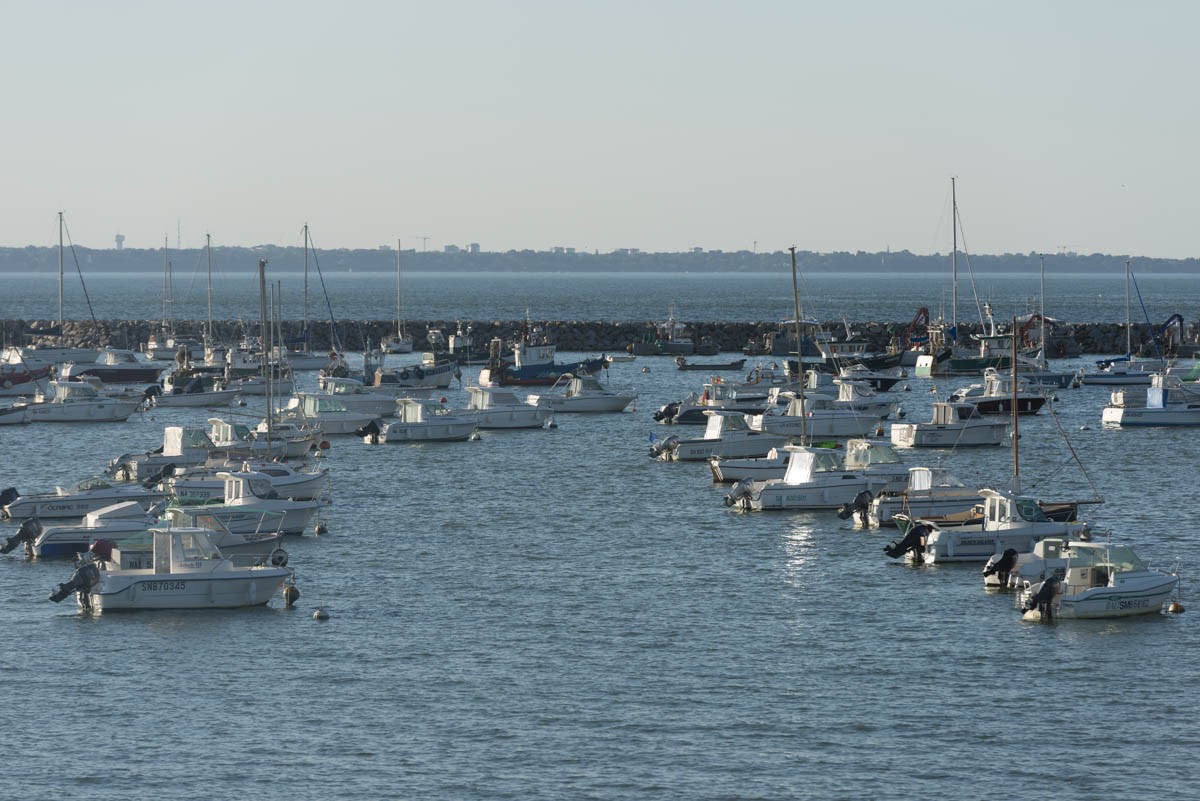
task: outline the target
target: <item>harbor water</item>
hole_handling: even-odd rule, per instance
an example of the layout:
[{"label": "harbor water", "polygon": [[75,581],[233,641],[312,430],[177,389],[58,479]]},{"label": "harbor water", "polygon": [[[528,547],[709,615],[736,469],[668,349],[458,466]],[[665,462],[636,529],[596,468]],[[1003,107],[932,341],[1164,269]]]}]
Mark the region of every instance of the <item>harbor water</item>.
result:
[{"label": "harbor water", "polygon": [[[1200,685],[1198,608],[1181,615],[1034,624],[1022,621],[1010,595],[984,592],[979,564],[916,568],[887,559],[880,549],[896,532],[863,531],[829,513],[745,513],[726,509],[704,463],[662,463],[647,458],[651,437],[699,434],[699,428],[658,426],[652,411],[698,387],[703,374],[678,371],[666,356],[612,365],[607,381],[639,391],[635,411],[605,415],[559,415],[552,430],[485,432],[479,442],[370,446],[353,437],[333,437],[322,461],[331,469],[334,504],[322,519],[328,531],[287,541],[301,596],[296,608],[140,613],[81,616],[71,602],[51,604],[47,593],[72,572],[68,562],[2,556],[1,671],[9,686],[0,717],[11,752],[0,786],[5,798],[506,799],[896,799],[1044,794],[1060,799],[1183,798],[1193,793]],[[1023,483],[1048,499],[1105,499],[1083,512],[1097,534],[1132,544],[1152,565],[1182,572],[1185,607],[1200,569],[1200,547],[1188,510],[1195,474],[1189,430],[1106,430],[1099,422],[1107,388],[1059,390],[1053,410],[1020,421]],[[116,424],[0,426],[5,459],[0,485],[39,492],[95,474],[120,453],[157,448],[165,425],[197,423],[222,412],[160,408]],[[1008,484],[1013,468],[1008,447],[906,453],[909,464],[943,463],[969,484]],[[911,420],[930,419],[930,400],[970,381],[912,379],[893,390]],[[525,309],[486,310],[460,299],[420,317],[516,317]],[[530,300],[535,317],[583,317],[546,299]],[[723,316],[716,295],[677,317]],[[662,318],[669,292],[631,314]],[[879,317],[863,295],[854,318]],[[458,385],[444,393],[455,406],[466,403]],[[783,300],[764,317],[785,316]]]}]

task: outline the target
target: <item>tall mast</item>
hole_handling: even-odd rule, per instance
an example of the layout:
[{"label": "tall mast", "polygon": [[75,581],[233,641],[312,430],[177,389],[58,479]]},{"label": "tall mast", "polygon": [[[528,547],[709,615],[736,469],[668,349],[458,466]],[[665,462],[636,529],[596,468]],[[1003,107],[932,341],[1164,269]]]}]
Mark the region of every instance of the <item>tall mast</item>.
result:
[{"label": "tall mast", "polygon": [[208,303],[207,332],[210,339],[212,335],[212,299],[211,276],[212,270],[211,247],[211,235],[206,233],[207,267],[207,299]]},{"label": "tall mast", "polygon": [[953,332],[953,341],[957,342],[957,214],[956,191],[956,179],[952,176],[952,240],[953,244],[952,251],[952,317],[951,324]]},{"label": "tall mast", "polygon": [[261,336],[263,345],[262,358],[265,387],[268,452],[270,452],[273,435],[273,417],[271,383],[270,354],[270,328],[267,311],[265,271],[267,263],[267,259],[259,259],[258,271],[260,296]]},{"label": "tall mast", "polygon": [[308,255],[309,233],[308,225],[306,222],[303,229],[304,237],[304,268],[303,291],[303,315],[302,328],[304,339],[304,347],[307,353],[309,349],[308,342]]},{"label": "tall mast", "polygon": [[1019,466],[1019,424],[1017,350],[1017,341],[1018,337],[1016,316],[1014,316],[1012,323],[1011,394],[1012,430],[1011,434],[1013,463],[1013,476],[1011,484],[1011,491],[1018,494],[1021,490]]},{"label": "tall mast", "polygon": [[400,312],[400,240],[396,240],[396,339],[404,339],[404,329],[403,318]]},{"label": "tall mast", "polygon": [[1047,365],[1047,353],[1046,324],[1044,312],[1044,298],[1045,294],[1044,285],[1044,253],[1040,257],[1040,295],[1039,310],[1040,324],[1040,338],[1041,360],[1043,365]]},{"label": "tall mast", "polygon": [[1126,324],[1126,338],[1127,342],[1126,355],[1132,357],[1131,334],[1130,297],[1130,260],[1126,260],[1125,265],[1126,269],[1125,273],[1125,302]]},{"label": "tall mast", "polygon": [[802,359],[800,308],[796,262],[796,246],[790,246],[791,264],[794,302],[797,369],[800,381],[799,398],[800,402],[801,426],[800,445],[807,445],[807,438],[806,411],[804,407],[804,392],[806,377]]},{"label": "tall mast", "polygon": [[59,232],[58,267],[59,276],[58,289],[59,289],[58,306],[58,323],[60,327],[64,324],[63,297],[64,278],[63,259],[63,236],[64,216],[62,211],[58,212]]}]

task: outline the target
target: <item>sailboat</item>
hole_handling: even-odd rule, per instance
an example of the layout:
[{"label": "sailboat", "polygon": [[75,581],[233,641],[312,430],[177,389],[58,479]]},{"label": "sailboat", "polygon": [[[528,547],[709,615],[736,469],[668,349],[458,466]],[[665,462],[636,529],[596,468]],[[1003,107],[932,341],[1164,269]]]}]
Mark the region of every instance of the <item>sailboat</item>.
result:
[{"label": "sailboat", "polygon": [[[304,266],[302,330],[299,337],[284,342],[284,347],[275,347],[271,361],[278,363],[285,361],[292,370],[315,370],[323,368],[329,361],[329,354],[316,352],[311,349],[308,307],[308,257],[312,247],[309,232],[309,227],[306,223],[303,228],[304,244]],[[283,341],[282,335],[278,338]],[[276,315],[277,319],[282,315]]]},{"label": "sailboat", "polygon": [[[6,348],[1,361],[6,364],[21,365],[27,370],[33,371],[52,365],[69,361],[78,362],[94,362],[101,353],[97,348],[69,347],[61,345],[53,346],[35,345]],[[62,337],[64,322],[64,213],[59,211],[58,216],[59,244],[58,249],[58,316],[54,326],[48,329],[34,330],[29,331],[29,335],[47,337]]]},{"label": "sailboat", "polygon": [[[863,495],[868,498],[888,485],[886,479],[847,469],[840,453],[831,449],[808,447],[807,415],[801,414],[800,445],[787,445],[780,449],[789,455],[783,478],[763,480],[746,479],[738,483],[724,498],[726,506],[736,506],[744,510],[792,510],[837,509]],[[797,343],[801,342],[801,318],[795,252],[793,245],[790,249]],[[804,409],[804,382],[800,381],[797,398],[800,409]],[[801,359],[801,349],[797,348],[797,358]]]},{"label": "sailboat", "polygon": [[1153,373],[1164,370],[1165,364],[1161,359],[1155,360],[1133,361],[1132,336],[1132,326],[1130,308],[1130,289],[1131,275],[1130,260],[1125,260],[1125,282],[1126,354],[1120,357],[1102,361],[1097,363],[1097,370],[1084,373],[1080,381],[1087,385],[1135,385],[1150,386]]},{"label": "sailboat", "polygon": [[381,348],[384,353],[395,354],[413,353],[413,339],[405,330],[404,319],[402,313],[401,268],[401,244],[398,239],[397,246],[396,275],[396,307],[397,311],[396,330],[394,334],[390,334],[382,339]]},{"label": "sailboat", "polygon": [[1000,333],[993,318],[990,306],[984,304],[984,332],[975,336],[980,345],[975,352],[959,346],[957,308],[957,263],[959,220],[956,196],[956,179],[952,177],[952,213],[951,218],[952,240],[952,309],[950,322],[942,320],[926,325],[929,336],[929,353],[918,357],[914,371],[917,376],[950,375],[981,375],[987,367],[1006,370],[1010,367],[1009,357],[1002,352],[994,352],[992,348],[1008,338],[1007,334]]},{"label": "sailboat", "polygon": [[1011,409],[1013,472],[1008,489],[983,489],[983,514],[981,519],[959,525],[896,517],[903,527],[907,523],[904,538],[890,542],[883,550],[890,558],[907,558],[916,563],[936,564],[941,562],[964,561],[983,562],[1010,549],[1020,552],[1032,550],[1036,543],[1049,536],[1084,541],[1090,539],[1090,530],[1086,523],[1075,522],[1073,516],[1078,504],[1067,504],[1072,520],[1052,519],[1038,499],[1022,492],[1019,453],[1019,417],[1016,400],[1016,369],[1017,333],[1014,319],[1010,365],[1014,397]]},{"label": "sailboat", "polygon": [[169,256],[168,240],[164,239],[164,275],[162,316],[159,333],[151,334],[143,348],[143,352],[152,360],[171,360],[176,358],[181,347],[186,349],[187,360],[198,360],[204,357],[204,344],[193,337],[182,337],[177,334],[174,317],[173,276],[173,266]]}]

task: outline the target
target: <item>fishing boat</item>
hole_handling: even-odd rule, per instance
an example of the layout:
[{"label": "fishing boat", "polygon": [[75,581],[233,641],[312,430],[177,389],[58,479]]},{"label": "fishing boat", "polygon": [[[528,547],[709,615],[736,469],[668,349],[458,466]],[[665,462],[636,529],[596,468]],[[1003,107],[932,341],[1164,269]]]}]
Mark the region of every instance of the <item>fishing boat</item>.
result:
[{"label": "fishing boat", "polygon": [[112,397],[100,393],[92,383],[85,381],[50,381],[51,396],[39,393],[25,407],[28,422],[123,422],[142,407],[143,400],[141,396],[125,399]]},{"label": "fishing boat", "polygon": [[50,596],[51,601],[60,602],[74,593],[82,610],[92,611],[228,608],[265,605],[294,574],[287,566],[287,554],[279,550],[266,564],[238,567],[214,545],[209,531],[202,528],[170,528],[152,531],[152,550],[124,551],[108,539],[94,543],[69,580],[57,586]]},{"label": "fishing boat", "polygon": [[886,486],[886,479],[870,477],[847,469],[840,454],[837,450],[796,445],[784,446],[789,458],[783,478],[763,481],[741,480],[725,497],[726,506],[736,506],[743,510],[809,510],[836,509],[850,504],[863,493],[874,493]]},{"label": "fishing boat", "polygon": [[[388,393],[371,391],[360,380],[352,378],[324,377],[320,384],[323,391],[340,402],[347,408],[353,411],[368,414],[373,417],[388,416],[396,411],[396,398]],[[425,390],[426,395],[432,389]]]},{"label": "fishing boat", "polygon": [[371,391],[390,393],[394,396],[409,395],[413,389],[447,389],[454,379],[461,379],[461,370],[457,364],[452,362],[434,363],[423,363],[396,367],[379,367],[374,372],[368,387]]},{"label": "fishing boat", "polygon": [[459,412],[464,420],[473,420],[480,430],[497,429],[541,428],[547,426],[553,420],[553,409],[530,405],[521,401],[512,390],[500,387],[480,386],[468,386],[466,389],[469,394],[468,408]]},{"label": "fishing boat", "polygon": [[60,380],[77,380],[85,376],[95,376],[106,384],[152,383],[157,382],[164,368],[162,364],[152,364],[139,360],[133,350],[110,348],[104,348],[93,362],[86,363],[66,362],[60,366],[59,375]]},{"label": "fishing boat", "polygon": [[983,497],[978,488],[969,487],[946,468],[919,466],[908,468],[907,484],[897,489],[892,489],[873,497],[868,515],[869,525],[876,527],[897,525],[897,516],[943,523],[958,519],[962,522],[980,519],[974,508],[983,503]]},{"label": "fishing boat", "polygon": [[253,471],[219,472],[216,477],[224,482],[223,497],[216,499],[194,499],[176,498],[168,509],[180,508],[189,513],[209,513],[231,531],[238,533],[258,533],[264,531],[278,531],[289,536],[302,534],[321,510],[329,506],[331,502],[327,496],[306,500],[297,500],[281,497],[273,488],[269,476]]},{"label": "fishing boat", "polygon": [[474,415],[461,413],[438,401],[405,398],[397,401],[397,419],[385,422],[379,418],[356,431],[368,444],[414,442],[444,442],[469,440],[478,429],[478,418]]},{"label": "fishing boat", "polygon": [[948,448],[974,446],[992,446],[1001,444],[1007,427],[1007,422],[984,418],[974,404],[962,402],[934,402],[932,420],[926,423],[892,423],[890,431],[891,442],[898,447],[921,447]]},{"label": "fishing boat", "polygon": [[742,413],[710,410],[706,412],[707,424],[703,436],[698,438],[681,438],[677,436],[669,436],[651,443],[649,456],[662,461],[703,461],[715,456],[730,458],[763,456],[773,449],[783,447],[788,441],[785,436],[751,430]]},{"label": "fishing boat", "polygon": [[99,538],[118,539],[145,531],[160,521],[161,502],[148,507],[136,501],[128,500],[105,506],[85,514],[79,524],[43,525],[38,517],[25,518],[17,532],[10,536],[0,547],[0,553],[8,553],[18,546],[24,544],[27,556],[42,558],[65,557],[85,552],[92,541]]},{"label": "fishing boat", "polygon": [[273,492],[281,498],[296,500],[312,500],[327,495],[329,491],[329,468],[319,467],[300,469],[287,462],[259,461],[236,461],[218,458],[212,459],[201,465],[179,469],[174,469],[162,477],[162,486],[175,500],[205,501],[223,498],[225,493],[224,473],[251,473],[266,478]]},{"label": "fishing boat", "polygon": [[1013,378],[998,373],[995,368],[988,367],[984,373],[984,382],[974,383],[955,390],[949,397],[950,402],[972,403],[982,415],[1010,415],[1014,404],[1016,404],[1016,413],[1029,415],[1037,413],[1049,399],[1047,395],[1030,389],[1026,380],[1018,374],[1016,386],[1012,385]]},{"label": "fishing boat", "polygon": [[21,520],[35,517],[40,519],[63,518],[81,518],[88,513],[121,501],[132,500],[146,508],[166,497],[166,492],[137,485],[115,483],[104,477],[97,476],[84,479],[71,488],[57,487],[54,492],[22,495],[12,486],[0,492],[0,519]]},{"label": "fishing boat", "polygon": [[506,353],[501,339],[493,338],[489,344],[489,359],[485,368],[480,373],[479,386],[552,386],[563,374],[588,375],[597,373],[608,364],[604,357],[590,358],[574,362],[562,363],[555,362],[557,349],[543,330],[526,319],[522,324],[516,340],[512,345],[511,354]]},{"label": "fishing boat", "polygon": [[330,395],[300,392],[294,395],[278,420],[293,422],[303,427],[318,428],[327,436],[352,434],[378,415],[349,409],[340,399]]},{"label": "fishing boat", "polygon": [[609,412],[622,412],[637,398],[636,390],[618,391],[605,387],[595,375],[576,375],[568,373],[564,375],[544,394],[529,394],[525,400],[530,405],[548,408],[556,412],[577,412],[586,413]]},{"label": "fishing boat", "polygon": [[1152,568],[1127,545],[1048,538],[1036,543],[1028,553],[1018,555],[1009,577],[1019,589],[1016,603],[1028,619],[1108,619],[1158,613],[1178,590],[1179,578],[1177,574]]},{"label": "fishing boat", "polygon": [[1102,422],[1107,426],[1130,427],[1159,426],[1191,426],[1200,425],[1200,390],[1194,385],[1188,386],[1176,376],[1157,373],[1152,375],[1151,384],[1145,391],[1145,397],[1139,400],[1123,389],[1112,392],[1110,402],[1102,411]]},{"label": "fishing boat", "polygon": [[701,393],[692,392],[681,400],[663,405],[652,415],[656,421],[665,425],[690,425],[707,424],[706,412],[711,410],[734,411],[744,414],[761,415],[771,406],[767,393],[769,386],[747,388],[745,395],[739,385],[725,382],[718,376],[714,376],[711,381],[704,384]]},{"label": "fishing boat", "polygon": [[887,415],[887,411],[882,415],[844,407],[838,408],[833,400],[822,396],[782,393],[790,399],[783,413],[776,412],[776,407],[772,407],[762,414],[747,416],[750,427],[755,430],[793,437],[800,436],[803,430],[812,438],[863,438],[881,429],[881,422]]}]

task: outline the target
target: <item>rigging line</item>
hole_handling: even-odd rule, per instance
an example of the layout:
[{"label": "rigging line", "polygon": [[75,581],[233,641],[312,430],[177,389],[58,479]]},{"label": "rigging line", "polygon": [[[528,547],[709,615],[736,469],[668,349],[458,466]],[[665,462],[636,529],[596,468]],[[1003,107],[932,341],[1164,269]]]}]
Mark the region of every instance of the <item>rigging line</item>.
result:
[{"label": "rigging line", "polygon": [[[951,222],[957,225],[962,238],[962,252],[966,262],[974,301],[976,305],[981,327],[985,333],[991,333],[986,330],[986,325],[975,282],[975,278],[967,245],[965,230],[961,223],[961,217],[959,216],[957,206],[954,210],[955,219]],[[953,321],[956,325],[958,321]]]},{"label": "rigging line", "polygon": [[1054,420],[1065,442],[1072,457],[1075,461],[1099,502],[1105,501],[1084,467],[1067,434],[1062,425],[1056,408],[1051,407],[1051,416]]},{"label": "rigging line", "polygon": [[1158,338],[1155,334],[1154,328],[1148,317],[1148,314],[1135,276],[1131,270],[1129,274],[1147,325],[1149,329],[1151,342],[1154,348],[1155,354],[1158,359],[1162,360],[1163,356],[1158,343]]},{"label": "rigging line", "polygon": [[[78,259],[74,244],[69,233],[69,229],[64,218],[63,226],[70,248],[84,295],[94,327],[97,337],[99,334],[99,328],[98,324]],[[63,321],[59,321],[61,326]]]},{"label": "rigging line", "polygon": [[322,271],[319,265],[319,261],[316,248],[312,243],[311,231],[309,231],[308,239],[311,246],[314,263],[319,278],[329,314],[331,329],[331,344],[336,351],[342,352],[342,344],[338,335],[338,327],[332,309]]}]

